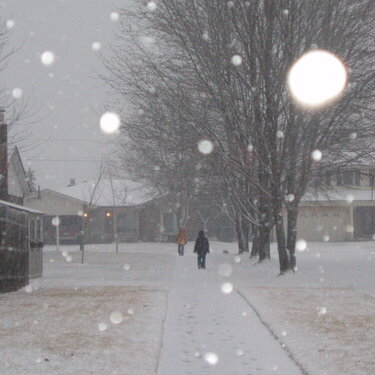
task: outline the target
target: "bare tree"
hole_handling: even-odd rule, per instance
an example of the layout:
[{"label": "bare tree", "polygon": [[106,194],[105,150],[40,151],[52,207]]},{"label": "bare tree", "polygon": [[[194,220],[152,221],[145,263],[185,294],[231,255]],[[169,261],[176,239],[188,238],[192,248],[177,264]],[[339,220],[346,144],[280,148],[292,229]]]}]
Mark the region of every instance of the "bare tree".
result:
[{"label": "bare tree", "polygon": [[112,164],[107,164],[105,174],[107,179],[109,183],[112,203],[113,211],[113,227],[115,239],[116,253],[118,253],[119,245],[118,222],[118,208],[126,205],[129,195],[129,188],[126,184],[125,180],[119,180],[119,176]]},{"label": "bare tree", "polygon": [[[194,145],[199,138],[208,139],[214,144],[214,152],[204,158],[204,164],[215,170],[227,199],[238,214],[237,227],[251,223],[256,230],[256,239],[253,243],[253,249],[261,262],[268,257],[271,231],[275,226],[281,274],[295,267],[296,224],[299,204],[307,189],[316,165],[310,154],[317,149],[323,152],[328,163],[352,163],[374,152],[370,142],[365,152],[359,142],[373,137],[374,59],[372,16],[375,5],[371,0],[339,0],[333,4],[325,1],[269,0],[255,0],[244,2],[213,2],[209,0],[163,0],[158,3],[158,11],[151,13],[135,5],[135,13],[126,12],[129,27],[119,31],[119,39],[131,54],[127,59],[120,50],[116,50],[115,63],[104,61],[110,73],[107,82],[123,97],[128,98],[133,109],[123,133],[132,136],[132,144],[143,158],[145,168],[160,151],[161,159],[160,171],[166,172],[165,165],[173,166],[176,155],[165,150],[189,139]],[[351,69],[350,84],[341,100],[334,104],[314,111],[301,108],[290,98],[286,83],[286,76],[292,64],[304,52],[317,47],[329,50],[342,58]],[[172,174],[166,174],[159,182],[175,178],[175,192],[181,193],[179,182],[183,181],[176,168],[171,168]],[[152,35],[155,41],[150,48],[139,42],[139,35]],[[196,149],[192,145],[184,150],[191,159]],[[287,232],[285,233],[282,211],[287,208]],[[174,123],[184,127],[183,135],[175,132]],[[146,148],[139,145],[142,140],[152,150],[148,156]],[[358,139],[347,142],[354,130]],[[158,128],[158,133],[151,131],[145,124]],[[362,122],[355,118],[358,111],[362,116]],[[147,119],[139,115],[139,110],[146,114]],[[195,175],[185,175],[190,182]],[[145,179],[151,175],[145,169]],[[162,130],[160,124],[169,124]],[[155,95],[152,100],[147,91]],[[318,169],[326,168],[322,162]]]},{"label": "bare tree", "polygon": [[[87,236],[86,232],[90,222],[92,222],[91,214],[93,209],[96,208],[96,204],[102,193],[100,186],[103,179],[104,174],[105,170],[105,165],[103,161],[101,161],[98,167],[96,176],[91,183],[89,189],[86,193],[86,197],[83,197],[86,204],[86,212],[83,213],[82,241],[84,241]],[[84,262],[85,248],[83,244],[81,255],[81,263],[83,264]]]}]

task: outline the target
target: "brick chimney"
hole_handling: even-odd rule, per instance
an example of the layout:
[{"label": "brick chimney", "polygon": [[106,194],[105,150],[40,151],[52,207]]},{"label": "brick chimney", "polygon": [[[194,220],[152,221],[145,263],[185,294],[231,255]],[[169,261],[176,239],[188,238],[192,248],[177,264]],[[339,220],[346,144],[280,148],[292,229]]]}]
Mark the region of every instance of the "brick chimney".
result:
[{"label": "brick chimney", "polygon": [[4,200],[8,200],[8,170],[7,149],[7,124],[5,123],[4,116],[5,111],[2,109],[0,109],[0,199]]}]

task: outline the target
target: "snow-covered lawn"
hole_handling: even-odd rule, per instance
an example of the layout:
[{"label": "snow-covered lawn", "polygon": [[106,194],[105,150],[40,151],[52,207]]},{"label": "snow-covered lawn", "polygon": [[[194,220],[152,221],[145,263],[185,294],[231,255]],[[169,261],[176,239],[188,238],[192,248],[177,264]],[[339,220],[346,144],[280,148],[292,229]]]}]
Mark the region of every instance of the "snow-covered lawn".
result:
[{"label": "snow-covered lawn", "polygon": [[160,343],[161,328],[160,324],[165,312],[162,307],[166,302],[166,292],[148,288],[103,286],[91,287],[38,289],[29,293],[12,293],[1,298],[1,353],[0,374],[28,374],[141,374],[148,375],[153,373],[156,367]]},{"label": "snow-covered lawn", "polygon": [[147,250],[151,252],[154,245],[150,244],[144,253],[140,246],[134,254],[130,248],[126,253],[115,254],[107,245],[88,246],[84,265],[80,264],[81,255],[74,246],[64,246],[59,254],[51,248],[47,248],[44,254],[44,278],[31,280],[31,287],[12,293],[0,295],[0,375],[69,374],[89,375],[94,374],[149,375],[155,373],[161,345],[162,326],[167,304],[167,289],[163,287],[173,266],[170,254],[159,253],[147,257]]},{"label": "snow-covered lawn", "polygon": [[257,288],[241,288],[240,291],[254,307],[263,321],[289,350],[310,374],[329,374],[368,375],[374,373],[375,365],[375,351],[373,345],[375,341],[375,297],[353,289],[339,288],[293,288],[259,287]]},{"label": "snow-covered lawn", "polygon": [[375,349],[373,344],[375,340],[375,242],[359,242],[355,243],[311,243],[306,252],[298,254],[298,270],[296,275],[292,274],[276,278],[277,268],[277,259],[273,260],[271,264],[249,266],[249,261],[241,262],[235,273],[237,288],[257,312],[262,320],[298,361],[311,374],[331,374],[364,375],[375,374]]},{"label": "snow-covered lawn", "polygon": [[[146,374],[173,375],[195,374],[195,368],[201,374],[275,374],[290,375],[280,370],[295,366],[287,363],[288,355],[311,375],[375,374],[375,271],[375,242],[347,243],[311,243],[305,252],[298,254],[298,272],[277,278],[278,264],[274,247],[272,261],[258,266],[246,255],[236,256],[236,244],[211,242],[212,251],[207,260],[207,270],[196,270],[196,257],[189,242],[185,257],[178,257],[175,244],[121,244],[117,255],[113,244],[86,245],[84,264],[81,264],[81,254],[76,246],[63,246],[58,253],[54,247],[46,247],[44,254],[44,278],[31,280],[31,287],[16,292],[0,295],[0,375],[69,374],[80,375],[99,374],[141,375]],[[268,341],[252,308],[258,313],[261,321],[285,347],[287,354],[284,359],[276,348],[262,351],[261,346]],[[213,366],[204,362],[202,355],[211,348],[216,350],[220,360]],[[235,290],[227,295],[220,290],[223,283],[232,283]],[[168,301],[176,304],[168,307]]]}]

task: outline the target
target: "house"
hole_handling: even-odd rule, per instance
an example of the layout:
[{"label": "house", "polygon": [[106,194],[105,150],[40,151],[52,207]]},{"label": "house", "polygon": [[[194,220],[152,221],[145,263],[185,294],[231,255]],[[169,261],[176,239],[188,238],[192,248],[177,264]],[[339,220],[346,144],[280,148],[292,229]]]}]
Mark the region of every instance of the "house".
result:
[{"label": "house", "polygon": [[29,180],[27,176],[20,156],[19,150],[16,145],[9,159],[8,166],[8,200],[17,204],[22,205],[25,197],[30,195],[33,193],[33,189]]},{"label": "house", "polygon": [[43,242],[43,213],[39,211],[28,209],[14,202],[23,204],[23,198],[31,193],[31,187],[26,178],[26,176],[17,147],[14,150],[8,163],[7,125],[4,120],[4,111],[0,110],[0,292],[16,290],[21,287],[27,285],[29,278],[38,277],[42,276],[43,266],[42,252]]},{"label": "house", "polygon": [[[323,176],[318,177],[314,184],[318,189],[314,192],[307,193],[303,198],[300,205],[297,229],[298,237],[311,241],[336,241],[367,240],[372,239],[375,233],[375,201],[374,182],[375,170],[365,165],[356,167],[342,168],[328,172]],[[324,186],[325,192],[319,189],[320,186]]]},{"label": "house", "polygon": [[43,224],[44,230],[44,243],[49,244],[56,243],[57,235],[61,243],[77,242],[78,240],[79,233],[82,229],[82,216],[84,212],[86,212],[88,204],[86,201],[49,189],[44,189],[25,197],[24,205],[29,208],[41,211],[45,213]]},{"label": "house", "polygon": [[31,184],[28,180],[20,155],[17,145],[15,146],[8,161],[8,127],[4,119],[4,110],[0,110],[0,199],[22,205],[24,197],[32,194],[33,190]]},{"label": "house", "polygon": [[[71,184],[67,187],[56,191],[46,189],[25,198],[25,206],[46,212],[44,224],[44,238],[46,243],[55,243],[57,234],[61,243],[78,243],[80,231],[84,231],[86,242],[111,242],[115,241],[126,242],[144,241],[148,242],[163,241],[174,241],[178,230],[177,218],[174,212],[168,207],[168,196],[161,197],[138,183],[124,179],[102,179],[98,182],[89,181],[79,184]],[[233,238],[233,225],[226,219],[217,214],[215,219],[209,222],[207,228],[211,236],[221,239]],[[187,225],[190,240],[194,239],[198,231],[204,227],[201,219],[194,209]],[[59,228],[51,222],[58,216]]]},{"label": "house", "polygon": [[[68,187],[58,191],[59,193],[85,202],[86,205],[82,215],[82,228],[85,233],[85,240],[89,242],[113,242],[117,237],[119,241],[136,241],[149,235],[149,233],[144,233],[144,228],[148,226],[143,223],[142,214],[146,206],[151,207],[151,203],[156,196],[139,184],[129,180],[121,179],[101,179],[98,182],[90,181]],[[149,210],[148,222],[152,221],[152,217],[151,210]]]},{"label": "house", "polygon": [[[85,239],[89,242],[110,242],[114,241],[127,242],[141,241],[148,242],[162,241],[167,242],[175,242],[178,226],[176,214],[169,206],[168,195],[160,196],[150,189],[146,188],[139,183],[123,179],[103,179],[97,184],[89,182],[68,187],[58,191],[60,194],[84,201],[87,205],[83,215],[82,228],[85,233]],[[234,230],[233,225],[225,215],[216,212],[208,223],[206,227],[211,237],[225,240],[234,239]],[[190,240],[194,240],[199,230],[205,227],[197,209],[192,208],[190,217],[186,225]]]},{"label": "house", "polygon": [[[139,185],[127,180],[110,180],[105,179],[98,181],[89,181],[79,184],[72,184],[68,187],[55,191],[48,188],[25,198],[25,206],[35,209],[40,210],[46,213],[44,225],[44,236],[46,243],[55,243],[57,234],[61,243],[78,243],[80,231],[84,230],[86,242],[111,242],[117,237],[122,241],[137,241],[143,233],[140,227],[140,211],[145,203],[152,200],[152,196],[148,196]],[[54,225],[53,220],[58,217],[59,226]]]}]

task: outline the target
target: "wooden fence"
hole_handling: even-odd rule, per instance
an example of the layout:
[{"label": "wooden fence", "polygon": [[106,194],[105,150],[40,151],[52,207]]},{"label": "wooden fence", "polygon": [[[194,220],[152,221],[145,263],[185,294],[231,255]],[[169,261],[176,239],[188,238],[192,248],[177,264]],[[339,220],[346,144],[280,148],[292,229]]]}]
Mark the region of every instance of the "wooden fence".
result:
[{"label": "wooden fence", "polygon": [[0,203],[0,292],[6,292],[16,290],[28,284],[29,274],[29,247],[28,224],[28,213],[24,211],[13,208],[4,204]]}]

